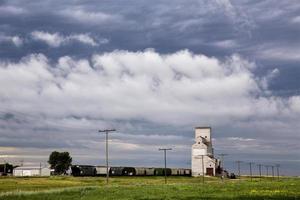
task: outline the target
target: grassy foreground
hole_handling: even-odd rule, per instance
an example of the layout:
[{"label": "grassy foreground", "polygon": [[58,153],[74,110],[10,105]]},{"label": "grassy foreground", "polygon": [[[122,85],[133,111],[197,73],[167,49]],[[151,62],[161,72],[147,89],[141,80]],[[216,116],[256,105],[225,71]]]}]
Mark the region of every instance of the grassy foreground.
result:
[{"label": "grassy foreground", "polygon": [[195,199],[270,199],[300,199],[300,179],[294,178],[283,178],[280,180],[262,179],[264,180],[255,179],[251,182],[247,177],[240,180],[226,180],[223,182],[216,178],[207,178],[204,184],[201,183],[201,178],[181,177],[170,177],[166,186],[162,177],[117,177],[111,178],[109,186],[105,186],[105,178],[101,177],[96,178],[92,177],[87,178],[61,177],[37,178],[7,178],[0,178],[0,199],[7,200],[33,200],[37,199],[54,200],[69,200],[80,199],[84,200],[113,199],[139,199],[144,200],[149,199],[153,200],[164,199],[182,199],[186,200]]}]

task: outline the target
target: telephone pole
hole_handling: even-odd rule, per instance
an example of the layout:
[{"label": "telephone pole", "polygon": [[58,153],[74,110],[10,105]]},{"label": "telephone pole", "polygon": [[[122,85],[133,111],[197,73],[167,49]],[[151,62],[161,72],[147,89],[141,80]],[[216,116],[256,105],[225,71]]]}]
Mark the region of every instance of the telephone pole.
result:
[{"label": "telephone pole", "polygon": [[167,164],[166,153],[168,150],[172,150],[172,148],[159,148],[159,151],[164,151],[164,166],[165,164],[164,168],[165,167],[164,171],[165,179],[165,184],[167,184],[167,170],[166,172]]},{"label": "telephone pole", "polygon": [[238,173],[239,179],[241,175],[240,170],[240,164],[243,162],[241,161],[236,161],[238,168]]},{"label": "telephone pole", "polygon": [[40,161],[39,175],[40,177],[42,174],[42,165]]},{"label": "telephone pole", "polygon": [[103,129],[105,130],[100,130],[97,132],[105,133],[106,137],[106,184],[108,184],[109,174],[109,169],[108,171],[109,166],[107,165],[109,165],[108,160],[108,133],[116,131],[115,129]]},{"label": "telephone pole", "polygon": [[279,175],[280,177],[279,171],[280,165],[278,164],[274,165],[276,166],[277,172],[277,177],[279,181]]},{"label": "telephone pole", "polygon": [[6,173],[6,160],[4,160],[4,175],[8,175]]},{"label": "telephone pole", "polygon": [[224,165],[225,167],[224,162],[224,156],[227,156],[229,154],[223,154],[225,153],[221,154],[217,154],[221,157],[221,161],[222,171],[224,171]]},{"label": "telephone pole", "polygon": [[225,177],[224,168],[224,156],[225,156],[229,155],[225,153],[219,153],[221,154],[217,154],[221,157],[221,162],[222,172],[221,177],[223,183]]},{"label": "telephone pole", "polygon": [[205,177],[204,168],[204,155],[201,155],[202,161],[202,182],[204,185],[204,175]]},{"label": "telephone pole", "polygon": [[276,179],[275,178],[274,173],[274,166],[271,166],[272,170],[272,180]]},{"label": "telephone pole", "polygon": [[251,162],[247,163],[249,164],[250,174],[250,178],[252,182],[252,164],[255,164]]},{"label": "telephone pole", "polygon": [[268,178],[268,172],[269,166],[267,165],[265,165],[266,169],[266,175]]},{"label": "telephone pole", "polygon": [[259,171],[260,181],[262,176],[261,170],[262,164],[258,164],[257,166],[259,167]]}]

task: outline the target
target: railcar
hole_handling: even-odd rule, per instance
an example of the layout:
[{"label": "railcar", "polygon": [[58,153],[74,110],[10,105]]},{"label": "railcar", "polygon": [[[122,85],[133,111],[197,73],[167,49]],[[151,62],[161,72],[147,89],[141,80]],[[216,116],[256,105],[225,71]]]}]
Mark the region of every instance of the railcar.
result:
[{"label": "railcar", "polygon": [[136,175],[136,171],[134,167],[111,167],[109,172],[111,176],[132,176]]},{"label": "railcar", "polygon": [[172,176],[176,176],[180,175],[180,169],[176,168],[171,168],[171,174]]},{"label": "railcar", "polygon": [[96,168],[95,166],[87,165],[75,165],[71,166],[71,174],[74,176],[95,176],[96,174]]},{"label": "railcar", "polygon": [[191,169],[184,169],[184,174],[183,175],[187,176],[191,176],[192,172],[191,173]]},{"label": "railcar", "polygon": [[154,174],[154,172],[155,168],[151,168],[139,167],[135,167],[137,177],[138,176],[153,176]]},{"label": "railcar", "polygon": [[122,173],[123,176],[132,176],[136,175],[136,171],[134,167],[124,167]]},{"label": "railcar", "polygon": [[123,171],[124,167],[111,167],[109,171],[109,175],[114,176],[122,176],[123,175]]},{"label": "railcar", "polygon": [[[122,167],[109,167],[109,175],[112,176],[164,176],[165,174],[165,169],[163,168],[157,168],[135,167],[124,167],[120,166]],[[106,176],[106,166],[101,166],[81,165],[75,165],[71,166],[71,174],[74,176]],[[166,175],[168,176],[172,175],[173,176],[191,176],[191,169],[177,168],[166,168]]]},{"label": "railcar", "polygon": [[[96,169],[96,176],[106,176],[107,172],[107,170],[106,166],[97,166],[95,167]],[[110,167],[108,167],[108,173],[110,171]]]},{"label": "railcar", "polygon": [[159,176],[164,176],[165,175],[165,171],[166,171],[166,175],[169,176],[172,174],[171,169],[169,168],[164,169],[166,168],[155,168],[154,173],[154,175]]}]

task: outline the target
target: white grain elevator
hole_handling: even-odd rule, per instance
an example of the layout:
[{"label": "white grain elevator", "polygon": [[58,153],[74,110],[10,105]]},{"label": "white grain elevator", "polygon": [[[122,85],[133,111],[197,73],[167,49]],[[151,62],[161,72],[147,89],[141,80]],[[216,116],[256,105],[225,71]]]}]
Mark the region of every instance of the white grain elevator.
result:
[{"label": "white grain elevator", "polygon": [[211,132],[211,127],[196,127],[195,130],[195,142],[192,146],[192,156],[191,160],[192,170],[192,176],[203,176],[201,175],[215,176],[217,165],[218,167],[218,160],[214,158],[214,154],[212,145]]}]

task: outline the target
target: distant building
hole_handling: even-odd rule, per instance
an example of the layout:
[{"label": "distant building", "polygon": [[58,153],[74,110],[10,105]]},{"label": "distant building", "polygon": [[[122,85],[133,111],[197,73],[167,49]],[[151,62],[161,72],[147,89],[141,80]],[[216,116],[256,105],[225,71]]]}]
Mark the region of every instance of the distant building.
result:
[{"label": "distant building", "polygon": [[42,167],[38,166],[29,167],[21,166],[23,167],[18,167],[13,170],[13,176],[50,176],[50,169],[46,167]]},{"label": "distant building", "polygon": [[211,134],[211,127],[196,127],[195,130],[195,144],[192,145],[192,159],[191,157],[192,165],[192,176],[200,176],[204,175],[215,176],[216,174],[216,170],[219,165],[219,160],[215,159],[214,157],[214,153],[212,145]]}]

